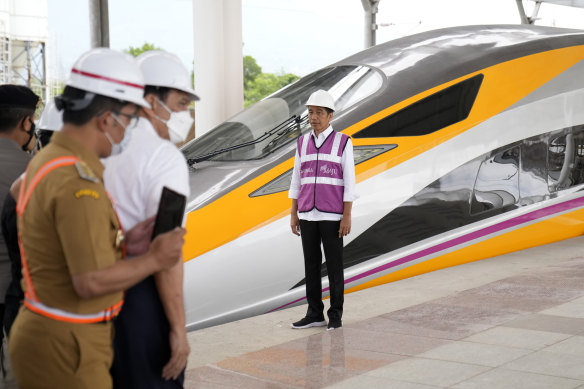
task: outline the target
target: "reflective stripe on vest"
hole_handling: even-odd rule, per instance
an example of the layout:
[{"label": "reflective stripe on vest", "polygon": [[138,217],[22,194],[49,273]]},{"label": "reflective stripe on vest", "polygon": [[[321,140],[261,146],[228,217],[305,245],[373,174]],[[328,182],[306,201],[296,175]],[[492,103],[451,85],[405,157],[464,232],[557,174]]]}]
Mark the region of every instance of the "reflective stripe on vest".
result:
[{"label": "reflective stripe on vest", "polygon": [[[19,246],[21,255],[22,273],[25,283],[25,297],[24,304],[27,308],[36,313],[55,320],[73,323],[84,324],[103,322],[108,321],[118,315],[121,310],[123,303],[123,299],[115,304],[99,312],[91,314],[78,314],[47,306],[39,300],[34,289],[27,262],[22,241],[21,231],[19,229],[18,234]],[[81,160],[76,157],[60,157],[46,163],[35,175],[31,180],[28,188],[25,188],[26,172],[23,177],[16,209],[18,217],[22,220],[23,213],[37,184],[50,172],[55,169],[60,167],[73,165]]]},{"label": "reflective stripe on vest", "polygon": [[314,137],[310,134],[305,135],[299,139],[298,150],[300,161],[300,192],[298,198],[298,212],[308,212],[315,208],[322,212],[342,214],[344,205],[343,201],[344,187],[342,163],[342,154],[349,137],[339,132],[332,132],[320,147],[316,147]]}]

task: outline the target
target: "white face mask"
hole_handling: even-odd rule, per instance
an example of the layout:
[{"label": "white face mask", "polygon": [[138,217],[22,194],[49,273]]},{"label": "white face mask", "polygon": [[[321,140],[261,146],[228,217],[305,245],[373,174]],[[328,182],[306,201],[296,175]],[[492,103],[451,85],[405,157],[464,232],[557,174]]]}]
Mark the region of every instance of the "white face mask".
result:
[{"label": "white face mask", "polygon": [[109,133],[105,131],[105,135],[112,147],[110,156],[113,156],[121,154],[127,148],[131,138],[131,132],[129,129],[130,125],[126,126],[119,119],[116,115],[113,115],[114,120],[118,121],[118,124],[124,127],[124,134],[123,138],[119,143],[115,143]]},{"label": "white face mask", "polygon": [[180,143],[185,141],[192,125],[194,121],[190,114],[188,110],[176,112],[172,112],[163,102],[157,99],[161,105],[170,115],[169,120],[158,119],[165,123],[168,128],[169,132],[170,141],[173,143]]}]

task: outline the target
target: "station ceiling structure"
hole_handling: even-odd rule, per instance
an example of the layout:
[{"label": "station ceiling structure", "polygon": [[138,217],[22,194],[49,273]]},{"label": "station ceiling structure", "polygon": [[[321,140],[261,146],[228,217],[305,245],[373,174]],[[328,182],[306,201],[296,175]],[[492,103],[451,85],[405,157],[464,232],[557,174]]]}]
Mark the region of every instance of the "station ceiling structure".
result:
[{"label": "station ceiling structure", "polygon": [[[193,23],[195,71],[195,81],[198,93],[204,98],[195,105],[195,119],[198,136],[243,109],[243,85],[242,23],[241,0],[193,0]],[[107,16],[107,0],[90,0],[90,19],[92,42],[93,47],[109,45],[109,36]],[[584,8],[584,0],[516,0],[521,22],[525,24],[535,24],[541,3]],[[376,32],[379,26],[376,21],[380,0],[361,0],[364,12],[364,48],[376,45]],[[523,1],[533,1],[535,5],[531,16],[526,15]]]},{"label": "station ceiling structure", "polygon": [[541,2],[545,2],[554,4],[558,5],[569,6],[575,7],[584,8],[584,0],[538,0]]},{"label": "station ceiling structure", "polygon": [[516,1],[522,24],[533,24],[537,21],[538,17],[539,10],[542,3],[548,3],[558,5],[574,7],[580,8],[584,8],[584,0],[531,0],[536,2],[531,16],[527,16],[523,4],[523,0],[516,0]]},{"label": "station ceiling structure", "polygon": [[[371,47],[376,44],[376,32],[379,26],[376,22],[376,17],[381,0],[361,0],[364,11],[364,44],[365,48]],[[534,24],[537,20],[540,7],[542,3],[548,3],[556,5],[584,8],[584,0],[529,0],[535,3],[532,15],[527,17],[524,6],[524,0],[515,0],[517,5],[522,25],[523,24]]]}]

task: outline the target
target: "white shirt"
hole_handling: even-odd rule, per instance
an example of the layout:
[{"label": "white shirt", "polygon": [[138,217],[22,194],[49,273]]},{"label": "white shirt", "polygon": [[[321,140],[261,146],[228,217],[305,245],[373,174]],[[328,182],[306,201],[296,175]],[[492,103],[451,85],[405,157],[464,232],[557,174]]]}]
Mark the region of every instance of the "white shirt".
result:
[{"label": "white shirt", "polygon": [[144,118],[140,118],[135,128],[131,129],[131,137],[127,148],[121,154],[107,158],[102,161],[105,165],[104,182],[106,189],[113,198],[116,204],[116,209],[123,228],[127,231],[131,229],[138,223],[156,214],[163,186],[167,186],[171,189],[188,197],[190,193],[187,163],[183,155],[174,144],[167,140],[160,138],[150,122]]},{"label": "white shirt", "polygon": [[[341,162],[343,173],[344,192],[343,197],[343,202],[352,202],[360,197],[356,190],[354,162],[353,147],[350,137],[347,142],[341,158]],[[336,221],[343,219],[341,214],[321,212],[314,208],[308,212],[298,212],[299,219],[311,221],[327,220]],[[300,159],[298,149],[296,152],[294,166],[288,198],[297,199],[300,191]],[[332,125],[316,137],[314,130],[311,130],[311,135],[315,140],[315,144],[317,148],[321,146],[327,138],[333,131]]]}]

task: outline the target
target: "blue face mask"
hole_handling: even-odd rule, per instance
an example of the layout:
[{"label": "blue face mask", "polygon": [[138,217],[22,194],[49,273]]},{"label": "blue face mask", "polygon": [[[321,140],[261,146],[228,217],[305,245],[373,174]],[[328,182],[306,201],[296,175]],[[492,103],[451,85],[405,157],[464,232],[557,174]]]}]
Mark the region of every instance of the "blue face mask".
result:
[{"label": "blue face mask", "polygon": [[131,131],[127,128],[131,125],[125,126],[121,121],[115,114],[112,114],[113,118],[124,128],[124,134],[123,138],[119,143],[115,143],[109,133],[105,132],[105,135],[112,147],[110,156],[113,156],[121,154],[127,148],[131,138]]}]

